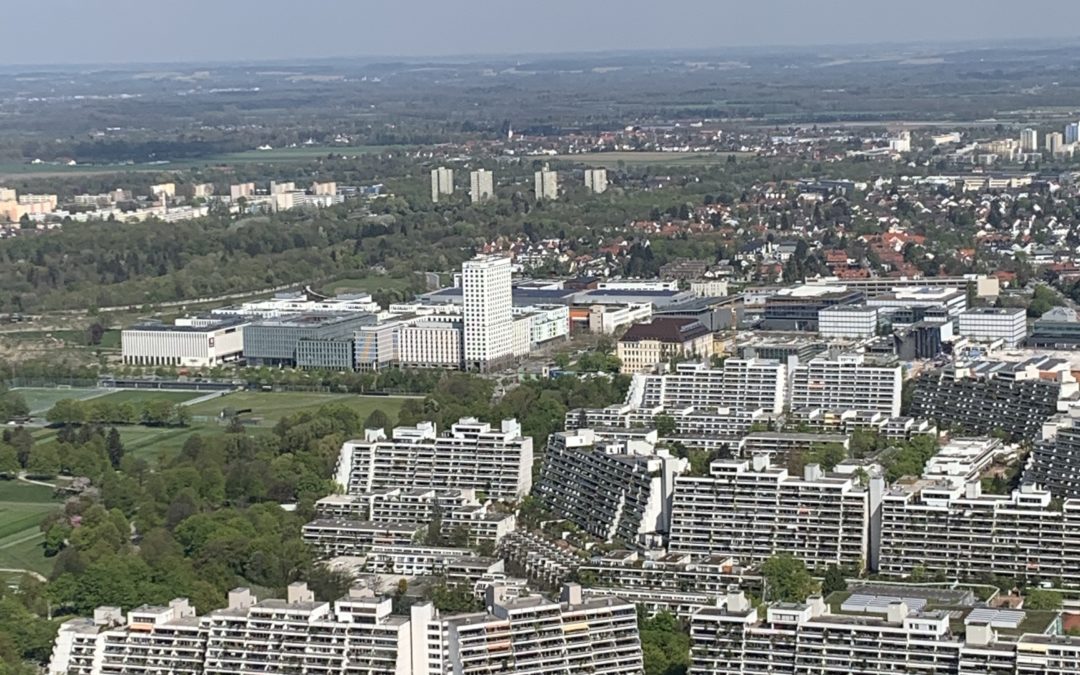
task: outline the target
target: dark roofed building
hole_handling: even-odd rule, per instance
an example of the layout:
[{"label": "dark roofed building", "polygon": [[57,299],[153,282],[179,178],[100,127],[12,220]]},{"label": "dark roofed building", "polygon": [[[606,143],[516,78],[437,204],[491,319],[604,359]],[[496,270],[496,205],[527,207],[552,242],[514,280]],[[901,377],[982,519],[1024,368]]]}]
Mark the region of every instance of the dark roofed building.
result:
[{"label": "dark roofed building", "polygon": [[622,373],[646,373],[655,372],[658,367],[677,357],[700,358],[709,358],[713,352],[713,334],[697,320],[685,318],[657,318],[650,322],[632,325],[620,340],[617,346],[617,354],[622,362]]}]

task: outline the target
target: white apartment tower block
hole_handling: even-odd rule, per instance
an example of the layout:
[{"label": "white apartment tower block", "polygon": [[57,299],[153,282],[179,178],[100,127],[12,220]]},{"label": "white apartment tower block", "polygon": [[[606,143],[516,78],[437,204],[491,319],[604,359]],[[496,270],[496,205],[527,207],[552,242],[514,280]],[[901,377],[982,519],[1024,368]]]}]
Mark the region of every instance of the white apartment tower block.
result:
[{"label": "white apartment tower block", "polygon": [[811,569],[831,564],[858,568],[865,564],[870,553],[869,528],[871,509],[870,492],[860,486],[857,479],[850,475],[824,474],[816,464],[806,465],[803,476],[790,476],[786,469],[772,466],[767,455],[757,454],[750,460],[713,460],[707,477],[681,476],[675,479],[669,551],[705,556],[729,554],[748,564],[760,564],[777,554],[786,553],[801,558]]},{"label": "white apartment tower block", "polygon": [[548,200],[554,200],[558,198],[558,176],[557,172],[550,170],[546,164],[541,170],[535,172],[535,196],[537,201]]},{"label": "white apartment tower block", "polygon": [[1020,146],[1022,151],[1027,152],[1036,152],[1039,148],[1038,137],[1039,135],[1037,130],[1029,128],[1027,128],[1021,131],[1020,140]]},{"label": "white apartment tower block", "polygon": [[494,198],[494,185],[493,174],[490,170],[478,169],[470,173],[470,198],[473,203],[477,203],[489,200]]},{"label": "white apartment tower block", "polygon": [[902,371],[900,367],[883,367],[866,365],[861,354],[841,354],[834,359],[816,358],[795,368],[791,396],[791,409],[812,408],[840,411],[851,410],[881,412],[893,417],[900,416],[902,383]]},{"label": "white apartment tower block", "polygon": [[396,427],[389,439],[383,430],[366,430],[364,440],[347,441],[341,448],[335,479],[349,494],[358,495],[386,488],[471,489],[484,492],[493,499],[514,500],[524,497],[531,490],[533,454],[532,438],[522,435],[520,424],[514,420],[504,420],[498,429],[471,418],[463,418],[441,437],[432,422],[419,423],[416,427]]},{"label": "white apartment tower block", "polygon": [[590,191],[596,194],[600,194],[606,191],[608,186],[607,170],[602,168],[596,169],[586,169],[584,173],[584,184]]},{"label": "white apartment tower block", "polygon": [[439,167],[431,171],[431,187],[432,201],[437,203],[442,195],[451,195],[454,191],[454,178],[452,169],[444,167]]},{"label": "white apartment tower block", "polygon": [[493,364],[512,355],[514,329],[512,312],[511,259],[498,254],[478,257],[463,264],[462,282],[464,306],[464,358],[466,369],[487,370]]}]

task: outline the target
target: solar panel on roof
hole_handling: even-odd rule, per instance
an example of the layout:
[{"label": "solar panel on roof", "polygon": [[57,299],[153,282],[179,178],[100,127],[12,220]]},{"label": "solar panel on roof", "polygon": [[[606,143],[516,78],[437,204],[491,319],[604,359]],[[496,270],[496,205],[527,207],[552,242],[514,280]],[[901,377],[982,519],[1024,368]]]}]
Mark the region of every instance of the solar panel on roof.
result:
[{"label": "solar panel on roof", "polygon": [[1016,628],[1022,623],[1026,616],[1025,611],[991,608],[976,608],[969,613],[965,619],[965,624],[976,623],[989,623],[992,627],[1001,628]]},{"label": "solar panel on roof", "polygon": [[852,594],[841,606],[841,612],[886,614],[890,605],[895,602],[904,602],[912,613],[920,611],[926,606],[927,600],[920,598],[904,598],[893,596],[883,596],[864,594]]}]

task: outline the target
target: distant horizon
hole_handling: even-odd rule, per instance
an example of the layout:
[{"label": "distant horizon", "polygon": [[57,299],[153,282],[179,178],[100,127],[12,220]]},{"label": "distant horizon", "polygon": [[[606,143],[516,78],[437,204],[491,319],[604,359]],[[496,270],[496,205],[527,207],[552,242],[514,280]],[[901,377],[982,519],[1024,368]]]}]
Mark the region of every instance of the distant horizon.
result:
[{"label": "distant horizon", "polygon": [[1059,0],[1029,0],[1021,7],[1003,0],[907,0],[903,3],[868,3],[863,0],[763,0],[753,3],[731,0],[619,0],[618,4],[547,0],[543,4],[514,0],[397,0],[393,3],[356,0],[312,0],[301,7],[283,0],[190,0],[181,7],[156,0],[38,0],[9,3],[5,10],[6,39],[0,45],[0,67],[91,66],[198,63],[249,63],[336,60],[396,60],[477,58],[674,50],[694,52],[919,45],[944,47],[982,42],[1076,40],[1080,16],[1080,3],[1063,3]]},{"label": "distant horizon", "polygon": [[570,57],[583,58],[613,56],[626,57],[656,55],[696,55],[701,56],[794,54],[820,50],[840,50],[849,54],[864,51],[868,53],[924,49],[940,53],[982,50],[1014,50],[1080,48],[1080,34],[1073,37],[1044,38],[1020,37],[1005,39],[972,38],[945,42],[937,40],[922,40],[864,43],[821,43],[740,45],[709,47],[658,47],[595,49],[577,49],[561,51],[485,52],[468,52],[437,54],[347,54],[328,56],[308,55],[198,60],[200,59],[105,61],[56,61],[0,63],[0,72],[39,68],[112,69],[126,70],[162,66],[217,66],[232,67],[248,65],[309,65],[359,62],[372,65],[394,63],[455,63],[468,64],[489,61],[524,59],[539,61]]}]

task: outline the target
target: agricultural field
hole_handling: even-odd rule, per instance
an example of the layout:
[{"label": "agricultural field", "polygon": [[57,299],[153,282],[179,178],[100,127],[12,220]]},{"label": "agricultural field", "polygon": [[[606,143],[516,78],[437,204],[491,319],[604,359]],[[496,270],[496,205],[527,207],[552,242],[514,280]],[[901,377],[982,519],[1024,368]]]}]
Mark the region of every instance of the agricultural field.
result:
[{"label": "agricultural field", "polygon": [[0,481],[0,568],[11,569],[26,569],[45,574],[51,569],[51,561],[43,556],[40,545],[44,535],[40,531],[39,526],[44,517],[59,507],[60,502],[54,499],[52,488],[14,480]]}]

